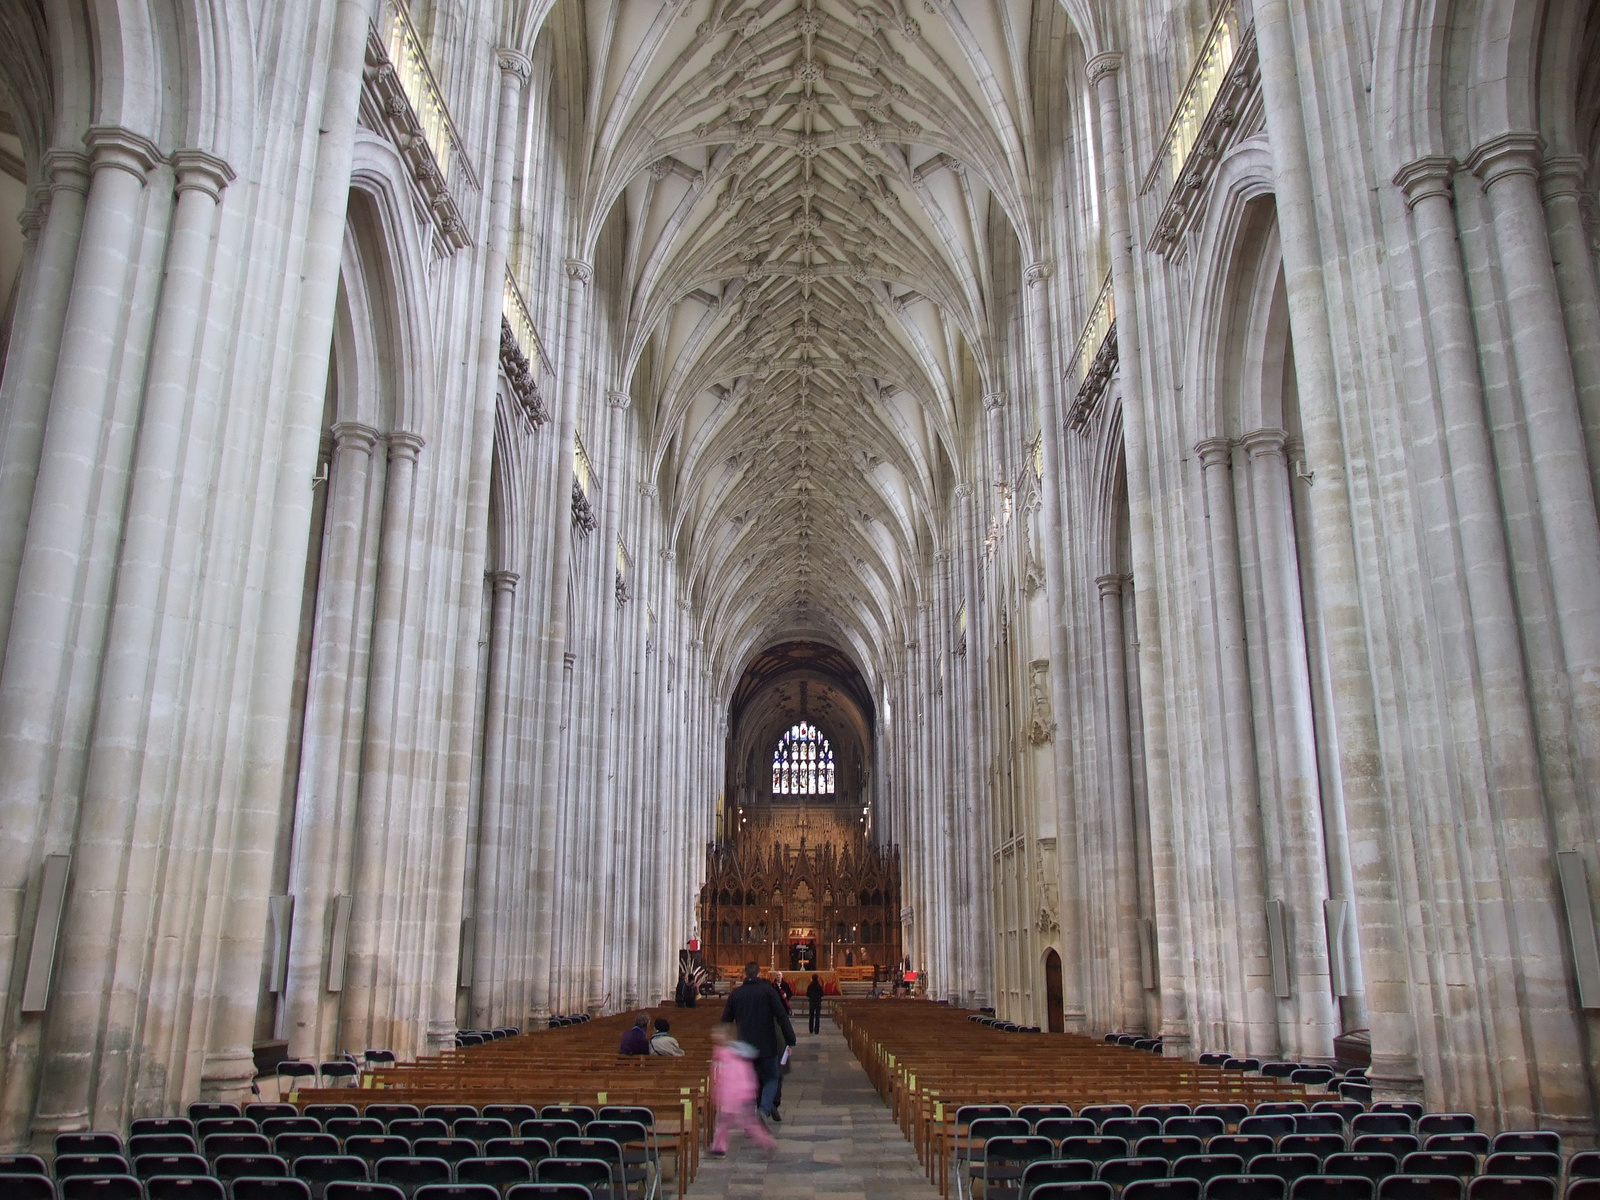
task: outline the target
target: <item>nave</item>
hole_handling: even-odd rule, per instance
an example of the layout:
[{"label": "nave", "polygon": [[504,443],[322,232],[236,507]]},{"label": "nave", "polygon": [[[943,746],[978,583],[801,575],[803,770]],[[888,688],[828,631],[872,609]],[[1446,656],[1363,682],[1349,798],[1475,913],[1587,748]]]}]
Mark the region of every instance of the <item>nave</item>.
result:
[{"label": "nave", "polygon": [[[844,1002],[887,991],[1060,1039],[1128,1035],[1186,1070],[1206,1054],[1327,1071],[1363,1060],[1374,1101],[1470,1115],[1484,1135],[1539,1130],[1586,1149],[1600,1125],[1600,4],[1575,0],[10,0],[0,5],[0,911],[0,1152],[50,1152],[57,1138],[250,1101],[280,1062],[363,1069],[372,1050],[404,1070],[616,1019],[743,970],[817,971]],[[523,1033],[463,1047],[470,1030]]]}]

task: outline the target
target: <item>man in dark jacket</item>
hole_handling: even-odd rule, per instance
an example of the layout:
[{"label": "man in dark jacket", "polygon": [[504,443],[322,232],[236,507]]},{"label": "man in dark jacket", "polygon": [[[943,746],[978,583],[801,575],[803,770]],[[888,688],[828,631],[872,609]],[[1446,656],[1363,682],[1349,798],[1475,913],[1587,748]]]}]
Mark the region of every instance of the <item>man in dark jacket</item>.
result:
[{"label": "man in dark jacket", "polygon": [[754,1065],[760,1086],[758,1107],[763,1116],[773,1120],[781,1120],[776,1113],[776,1101],[780,1080],[780,1060],[783,1046],[795,1046],[796,1039],[791,1022],[776,988],[761,979],[759,966],[754,962],[746,963],[744,982],[730,993],[722,1014],[722,1021],[737,1023],[739,1039],[755,1049]]},{"label": "man in dark jacket", "polygon": [[822,1005],[825,989],[821,983],[818,975],[814,973],[806,992],[809,1003],[809,1032],[814,1035],[820,1033]]}]

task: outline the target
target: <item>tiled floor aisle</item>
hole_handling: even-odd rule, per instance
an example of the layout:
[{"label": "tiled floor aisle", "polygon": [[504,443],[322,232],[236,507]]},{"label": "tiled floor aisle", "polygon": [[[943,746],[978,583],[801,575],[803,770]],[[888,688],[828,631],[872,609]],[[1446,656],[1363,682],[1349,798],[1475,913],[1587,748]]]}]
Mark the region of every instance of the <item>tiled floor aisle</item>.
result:
[{"label": "tiled floor aisle", "polygon": [[802,1013],[795,1019],[799,1042],[784,1087],[781,1124],[772,1126],[780,1146],[772,1162],[764,1162],[759,1150],[740,1134],[735,1134],[726,1160],[703,1155],[701,1171],[689,1190],[687,1200],[721,1197],[727,1200],[752,1200],[756,1197],[790,1198],[839,1197],[848,1200],[936,1200],[938,1191],[929,1184],[912,1150],[834,1024],[825,1020],[818,1036],[807,1035]]}]

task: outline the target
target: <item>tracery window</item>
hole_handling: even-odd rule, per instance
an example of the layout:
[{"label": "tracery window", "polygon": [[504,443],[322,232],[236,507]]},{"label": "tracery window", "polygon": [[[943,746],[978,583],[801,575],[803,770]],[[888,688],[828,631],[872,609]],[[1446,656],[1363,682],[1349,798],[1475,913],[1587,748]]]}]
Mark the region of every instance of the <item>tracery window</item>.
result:
[{"label": "tracery window", "polygon": [[800,721],[784,734],[773,754],[772,793],[786,795],[832,795],[835,790],[835,770],[833,752],[826,738],[819,729],[805,721]]}]

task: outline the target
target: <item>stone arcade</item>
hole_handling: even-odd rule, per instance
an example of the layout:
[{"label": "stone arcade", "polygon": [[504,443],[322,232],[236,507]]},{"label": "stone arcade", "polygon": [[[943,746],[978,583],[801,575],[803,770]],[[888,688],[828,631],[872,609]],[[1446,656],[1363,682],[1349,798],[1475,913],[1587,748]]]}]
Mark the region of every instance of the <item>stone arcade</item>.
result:
[{"label": "stone arcade", "polygon": [[[1377,1092],[1593,1139],[1597,1112],[1600,741],[1600,8],[1589,0],[393,0],[5,0],[0,17],[0,1148],[248,1092],[258,1043],[314,1059],[383,1045],[408,1058],[449,1044],[455,1030],[628,1008],[672,995],[680,948],[733,920],[724,866],[747,821],[766,822],[790,887],[768,931],[771,958],[806,940],[911,962],[933,995],[1054,1029],[1159,1033],[1167,1053],[1331,1058],[1337,1034],[1369,1032]],[[818,883],[829,845],[883,885]]]}]

